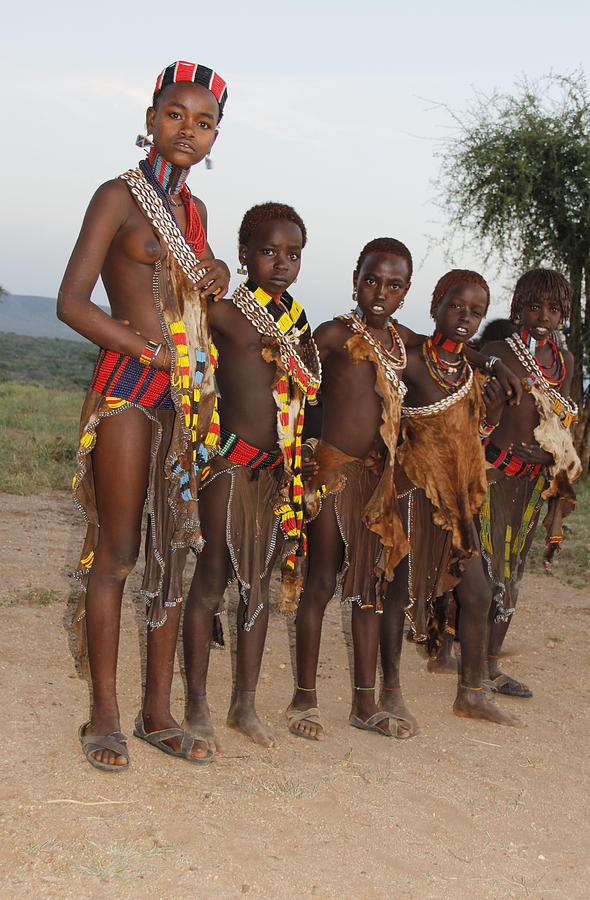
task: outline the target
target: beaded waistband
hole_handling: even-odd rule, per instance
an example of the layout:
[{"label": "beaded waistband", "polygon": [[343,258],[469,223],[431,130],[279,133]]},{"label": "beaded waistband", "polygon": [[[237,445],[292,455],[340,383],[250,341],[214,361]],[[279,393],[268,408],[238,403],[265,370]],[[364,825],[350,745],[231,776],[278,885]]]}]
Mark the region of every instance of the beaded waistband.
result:
[{"label": "beaded waistband", "polygon": [[273,454],[250,445],[235,434],[221,427],[219,443],[218,454],[228,460],[253,469],[273,469],[282,463],[283,457],[281,453]]},{"label": "beaded waistband", "polygon": [[546,467],[541,464],[532,464],[524,462],[510,452],[502,449],[493,444],[488,437],[483,443],[486,460],[496,468],[503,471],[506,475],[520,478],[525,477],[533,478],[543,472]]},{"label": "beaded waistband", "polygon": [[173,408],[173,402],[170,391],[170,378],[168,373],[144,365],[134,358],[120,354],[110,350],[101,349],[90,384],[93,390],[106,396],[132,402],[140,406],[155,409],[164,409]]}]

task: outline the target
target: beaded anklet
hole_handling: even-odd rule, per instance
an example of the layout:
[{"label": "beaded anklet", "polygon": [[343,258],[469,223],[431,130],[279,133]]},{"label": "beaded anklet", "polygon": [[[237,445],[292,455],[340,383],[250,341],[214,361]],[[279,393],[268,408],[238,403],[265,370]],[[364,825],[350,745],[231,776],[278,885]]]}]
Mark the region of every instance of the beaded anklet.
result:
[{"label": "beaded anklet", "polygon": [[187,693],[186,696],[187,699],[200,699],[206,696],[206,692],[199,694],[195,694]]},{"label": "beaded anklet", "polygon": [[315,692],[317,688],[309,688],[311,689],[304,688],[298,685],[296,685],[296,690],[304,692]]},{"label": "beaded anklet", "polygon": [[460,683],[459,685],[460,687],[471,691],[475,691],[480,692],[478,691],[483,691],[483,685],[480,685],[482,686],[476,688]]},{"label": "beaded anklet", "polygon": [[236,687],[235,689],[237,693],[256,693],[256,689],[240,689]]},{"label": "beaded anklet", "polygon": [[375,685],[371,686],[373,687],[364,687],[354,686],[354,690],[361,691],[374,691],[375,689]]},{"label": "beaded anklet", "polygon": [[387,687],[384,685],[382,685],[382,690],[392,692],[401,690],[401,686],[393,687]]}]

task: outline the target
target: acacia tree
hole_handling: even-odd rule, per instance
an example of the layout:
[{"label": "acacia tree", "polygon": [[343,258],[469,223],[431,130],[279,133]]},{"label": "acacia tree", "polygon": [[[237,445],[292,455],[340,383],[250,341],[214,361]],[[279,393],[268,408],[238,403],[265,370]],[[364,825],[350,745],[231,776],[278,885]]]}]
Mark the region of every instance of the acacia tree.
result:
[{"label": "acacia tree", "polygon": [[462,113],[451,112],[455,125],[454,133],[445,141],[438,182],[440,206],[446,211],[454,237],[460,236],[463,247],[474,239],[490,259],[493,255],[516,276],[531,267],[546,266],[558,269],[568,276],[574,294],[567,342],[576,360],[572,393],[581,410],[574,438],[587,476],[590,463],[590,391],[586,386],[590,364],[590,99],[583,71],[564,76],[550,74],[535,82],[524,79],[516,84],[514,94],[493,93],[490,97],[477,92],[470,106]]}]

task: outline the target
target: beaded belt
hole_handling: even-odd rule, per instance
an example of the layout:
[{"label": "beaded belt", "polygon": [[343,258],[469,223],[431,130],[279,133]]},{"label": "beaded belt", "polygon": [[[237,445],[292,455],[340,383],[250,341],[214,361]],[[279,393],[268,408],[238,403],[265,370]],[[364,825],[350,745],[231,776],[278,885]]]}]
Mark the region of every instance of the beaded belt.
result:
[{"label": "beaded belt", "polygon": [[525,477],[533,478],[540,474],[546,467],[541,464],[534,464],[526,463],[518,458],[513,454],[494,445],[488,437],[483,443],[486,460],[496,468],[503,471],[506,475],[520,478]]},{"label": "beaded belt", "polygon": [[253,469],[271,469],[276,467],[284,461],[281,453],[273,454],[250,445],[235,434],[221,427],[220,434],[218,454],[228,460]]},{"label": "beaded belt", "polygon": [[101,348],[90,385],[93,390],[106,396],[132,402],[140,406],[155,409],[164,409],[173,408],[173,402],[170,391],[170,374],[141,364],[137,359]]}]

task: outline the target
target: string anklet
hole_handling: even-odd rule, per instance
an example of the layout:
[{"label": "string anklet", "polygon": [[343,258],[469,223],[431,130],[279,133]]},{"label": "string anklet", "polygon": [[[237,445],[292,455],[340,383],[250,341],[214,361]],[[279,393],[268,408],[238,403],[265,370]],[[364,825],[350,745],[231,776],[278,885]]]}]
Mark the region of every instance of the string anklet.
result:
[{"label": "string anklet", "polygon": [[483,685],[478,686],[480,687],[475,688],[465,684],[461,683],[458,685],[462,688],[472,691],[483,691]]},{"label": "string anklet", "polygon": [[207,695],[205,691],[204,693],[196,694],[187,693],[186,695],[187,699],[199,699],[203,698]]},{"label": "string anklet", "polygon": [[354,686],[354,690],[359,691],[372,691],[376,690],[374,685],[371,687],[364,687]]},{"label": "string anklet", "polygon": [[315,692],[316,690],[316,688],[315,687],[310,689],[304,688],[298,685],[296,685],[296,690],[304,692]]},{"label": "string anklet", "polygon": [[393,687],[387,687],[384,685],[382,685],[382,690],[390,692],[397,691],[401,690],[401,686]]},{"label": "string anklet", "polygon": [[237,693],[255,693],[256,691],[256,689],[241,689],[237,688],[235,689]]}]

